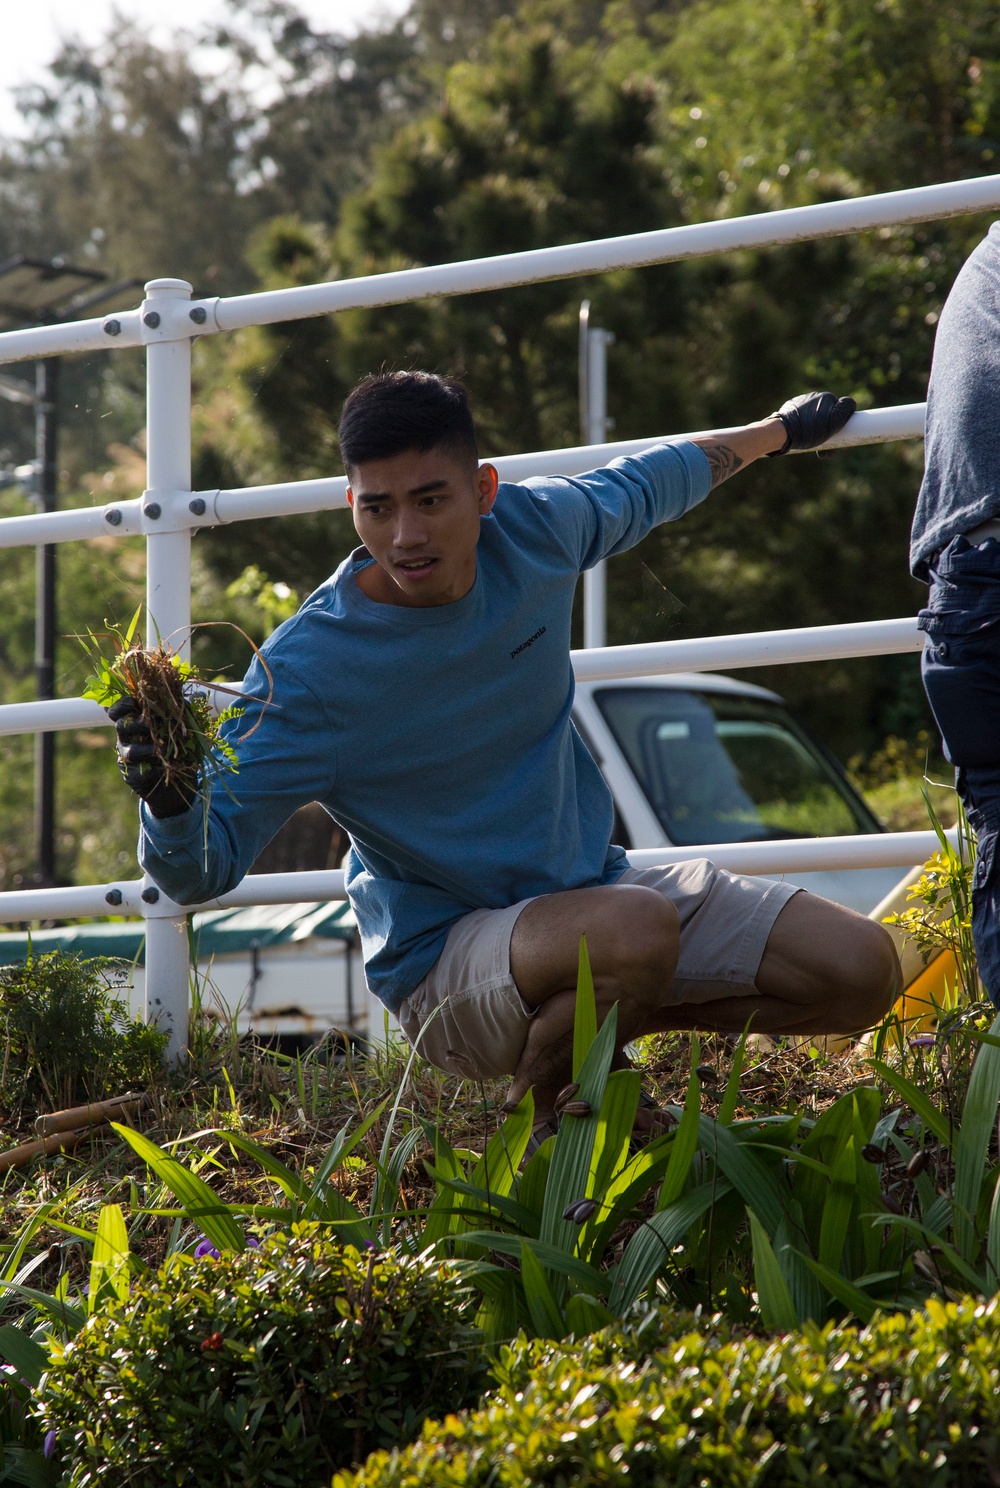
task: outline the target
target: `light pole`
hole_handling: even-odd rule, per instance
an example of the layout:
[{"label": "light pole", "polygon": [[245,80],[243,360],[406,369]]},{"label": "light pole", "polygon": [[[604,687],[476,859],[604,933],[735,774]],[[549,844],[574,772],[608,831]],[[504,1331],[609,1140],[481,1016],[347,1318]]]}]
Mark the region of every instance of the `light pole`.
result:
[{"label": "light pole", "polygon": [[[590,300],[581,303],[579,315],[579,398],[581,439],[585,445],[604,444],[614,421],[607,416],[607,347],[615,342],[614,334],[604,329],[590,326]],[[583,643],[585,648],[606,646],[606,562],[602,560],[596,567],[585,572],[583,578],[584,586]]]},{"label": "light pole", "polygon": [[[23,323],[52,323],[73,319],[86,309],[133,285],[133,279],[105,288],[107,276],[102,271],[77,268],[58,258],[44,260],[18,256],[0,264],[0,329]],[[35,418],[35,455],[32,494],[36,504],[46,513],[58,509],[58,399],[60,359],[52,356],[36,363],[34,387],[20,378],[0,376],[0,398],[33,407]],[[35,665],[37,696],[43,701],[55,697],[56,603],[56,546],[48,544],[36,547]],[[55,775],[55,734],[39,734],[35,744],[35,830],[37,849],[36,880],[43,887],[56,883],[54,815]]]}]

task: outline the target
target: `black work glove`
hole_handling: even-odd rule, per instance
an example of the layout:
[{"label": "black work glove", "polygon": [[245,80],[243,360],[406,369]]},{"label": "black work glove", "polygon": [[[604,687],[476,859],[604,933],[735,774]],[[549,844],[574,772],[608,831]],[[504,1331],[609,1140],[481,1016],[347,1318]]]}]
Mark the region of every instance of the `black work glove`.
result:
[{"label": "black work glove", "polygon": [[781,456],[792,450],[810,450],[818,448],[843,428],[857,408],[855,400],[849,397],[840,398],[829,392],[811,392],[796,397],[784,403],[774,416],[781,420],[787,435],[785,444],[778,450],[770,452],[769,457]]},{"label": "black work glove", "polygon": [[133,699],[126,696],[108,708],[108,716],[116,725],[119,767],[126,782],[137,795],[144,799],[155,818],[162,819],[177,816],[188,810],[196,795],[196,784],[193,776],[180,780],[166,781],[163,764],[157,756],[149,729]]}]

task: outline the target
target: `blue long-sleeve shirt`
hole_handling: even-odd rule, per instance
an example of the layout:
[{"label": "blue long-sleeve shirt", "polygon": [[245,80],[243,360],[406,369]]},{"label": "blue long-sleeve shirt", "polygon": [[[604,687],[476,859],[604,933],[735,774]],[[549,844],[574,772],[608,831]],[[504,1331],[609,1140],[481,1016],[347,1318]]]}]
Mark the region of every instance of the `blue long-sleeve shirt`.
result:
[{"label": "blue long-sleeve shirt", "polygon": [[[223,727],[239,758],[239,773],[212,793],[206,831],[201,803],[180,816],[157,821],[143,805],[139,854],[142,865],[162,890],[180,903],[197,903],[227,892],[243,878],[259,852],[297,807],[317,799],[351,835],[346,885],[359,925],[369,988],[394,1012],[440,956],[450,925],[476,908],[503,908],[528,897],[616,880],[627,866],[622,849],[610,845],[614,805],[602,776],[571,722],[574,685],[569,653],[573,595],[581,571],[638,543],[655,524],[680,517],[709,494],[708,460],[696,445],[680,442],[659,446],[584,476],[501,484],[492,512],[482,519],[475,582],[464,598],[443,606],[412,607],[374,602],[361,591],[356,574],[373,560],[361,547],[269,639],[262,650],[273,679],[273,707],[249,703],[245,716]],[[264,698],[269,684],[255,659],[242,690]]]}]

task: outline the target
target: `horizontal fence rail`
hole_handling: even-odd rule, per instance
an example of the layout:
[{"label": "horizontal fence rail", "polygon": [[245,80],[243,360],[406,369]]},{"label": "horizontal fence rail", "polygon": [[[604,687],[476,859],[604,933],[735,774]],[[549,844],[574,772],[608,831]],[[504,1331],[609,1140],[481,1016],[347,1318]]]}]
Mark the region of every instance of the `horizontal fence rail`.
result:
[{"label": "horizontal fence rail", "polygon": [[[706,858],[732,872],[748,874],[800,873],[826,869],[910,867],[926,860],[941,847],[933,830],[822,838],[795,839],[632,850],[627,854],[631,866],[645,868]],[[90,917],[109,914],[109,895],[113,896],[113,913],[150,916],[150,905],[140,897],[150,889],[144,880],[81,887],[14,891],[0,894],[0,923],[18,923],[32,919]],[[342,870],[311,871],[247,876],[232,892],[184,909],[161,895],[154,901],[157,918],[204,910],[234,908],[260,904],[315,903],[345,898],[345,876]]]},{"label": "horizontal fence rail", "polygon": [[925,635],[917,630],[916,617],[730,635],[581,650],[571,653],[577,680],[594,681],[683,672],[714,671],[783,664],[835,660],[921,651]]},{"label": "horizontal fence rail", "polygon": [[[651,675],[724,670],[795,663],[849,659],[920,651],[925,640],[914,617],[731,635],[578,650],[570,653],[577,680],[596,681]],[[105,709],[87,699],[75,698],[0,705],[0,736],[110,726]],[[222,707],[233,700],[232,692],[219,692]]]},{"label": "horizontal fence rail", "polygon": [[1000,176],[993,175],[835,202],[819,204],[440,265],[426,266],[351,279],[229,297],[208,298],[165,311],[158,305],[153,325],[142,308],[101,318],[0,333],[0,364],[67,353],[130,347],[317,316],[357,308],[371,308],[683,260],[743,249],[758,249],[1000,208]]},{"label": "horizontal fence rail", "polygon": [[[0,549],[111,536],[121,537],[187,528],[194,530],[261,518],[304,514],[346,508],[347,477],[337,477],[213,491],[184,492],[177,515],[164,517],[163,493],[158,493],[160,516],[149,517],[147,496],[97,507],[79,508],[0,519]],[[503,481],[520,482],[532,477],[582,474],[623,456],[637,454],[659,443],[705,438],[725,438],[732,428],[650,436],[635,439],[490,458]],[[857,412],[824,448],[830,450],[923,438],[925,404],[917,403]]]}]

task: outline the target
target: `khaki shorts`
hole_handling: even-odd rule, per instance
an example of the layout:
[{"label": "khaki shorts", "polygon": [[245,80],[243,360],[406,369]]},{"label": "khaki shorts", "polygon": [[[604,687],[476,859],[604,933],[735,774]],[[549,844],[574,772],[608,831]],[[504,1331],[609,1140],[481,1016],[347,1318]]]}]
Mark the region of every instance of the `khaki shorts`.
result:
[{"label": "khaki shorts", "polygon": [[[510,973],[509,948],[514,924],[530,898],[504,909],[473,911],[451,928],[443,952],[427,976],[401,1006],[397,1015],[404,1035],[430,1062],[453,1074],[482,1079],[510,1076],[517,1067],[534,1012],[522,999]],[[677,907],[680,923],[679,960],[666,1005],[695,1004],[756,993],[755,980],[770,931],[782,907],[798,890],[792,884],[736,875],[701,860],[645,870],[629,869],[613,886],[639,884],[662,892]]]}]

